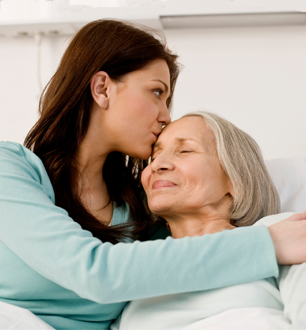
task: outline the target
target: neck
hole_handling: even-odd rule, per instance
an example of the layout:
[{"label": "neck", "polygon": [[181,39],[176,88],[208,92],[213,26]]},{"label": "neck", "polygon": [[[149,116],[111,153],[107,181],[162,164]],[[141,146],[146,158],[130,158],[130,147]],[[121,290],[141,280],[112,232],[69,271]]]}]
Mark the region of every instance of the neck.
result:
[{"label": "neck", "polygon": [[[91,116],[87,132],[79,147],[75,156],[75,166],[79,174],[78,189],[80,188],[100,189],[105,185],[102,172],[106,159],[110,152],[111,152],[108,141],[105,136],[109,135],[105,131],[105,127],[102,127],[103,121],[101,117],[103,113],[94,102],[90,110]],[[101,134],[102,131],[105,134]]]},{"label": "neck", "polygon": [[77,193],[82,203],[87,210],[89,212],[98,220],[108,226],[111,221],[113,212],[113,204],[109,202],[110,198],[106,184],[103,175],[103,167],[108,154],[107,153],[98,155],[93,147],[87,147],[87,143],[85,139],[80,147],[75,158],[75,164],[78,174],[78,182],[76,188]]},{"label": "neck", "polygon": [[170,227],[172,238],[180,238],[188,236],[190,237],[197,236],[201,236],[205,234],[210,234],[222,231],[223,230],[232,229],[236,228],[230,223],[229,213],[228,211],[224,212],[217,211],[213,209],[208,210],[200,210],[199,212],[191,214],[178,214],[170,216],[171,215],[166,216],[165,219]]},{"label": "neck", "polygon": [[103,176],[103,169],[108,153],[101,153],[93,147],[91,143],[85,137],[80,146],[75,156],[75,166],[79,174],[79,188],[81,187],[85,188],[86,187],[90,187],[95,189],[99,188],[104,181]]},{"label": "neck", "polygon": [[77,183],[75,187],[76,192],[82,203],[91,214],[106,224],[110,222],[112,214],[112,204],[109,204],[109,194],[103,175],[103,168],[108,155],[112,151],[107,149],[107,142],[103,141],[102,137],[97,135],[97,131],[95,128],[89,127],[87,134],[81,143],[75,155],[74,166],[77,171]]}]

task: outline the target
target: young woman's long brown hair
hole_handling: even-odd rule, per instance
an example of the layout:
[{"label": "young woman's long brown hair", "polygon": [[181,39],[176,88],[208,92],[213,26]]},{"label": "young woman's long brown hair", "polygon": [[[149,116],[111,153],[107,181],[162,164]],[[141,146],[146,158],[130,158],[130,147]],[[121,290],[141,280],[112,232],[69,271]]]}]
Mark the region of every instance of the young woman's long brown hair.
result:
[{"label": "young woman's long brown hair", "polygon": [[26,147],[32,150],[43,162],[52,183],[55,193],[57,205],[67,210],[70,216],[85,229],[91,231],[94,236],[104,241],[116,243],[121,239],[139,231],[144,225],[146,221],[146,216],[142,202],[142,198],[138,195],[140,190],[140,175],[147,161],[132,158],[118,152],[111,153],[106,160],[103,170],[103,174],[110,196],[110,201],[115,201],[119,206],[124,202],[128,203],[135,221],[133,226],[125,225],[108,227],[95,218],[83,205],[76,188],[78,174],[73,165],[75,154],[88,129],[90,114],[90,107],[93,100],[90,88],[90,80],[97,71],[105,71],[115,81],[120,81],[124,75],[143,68],[158,59],[166,60],[170,71],[171,91],[167,106],[170,107],[175,85],[179,71],[177,57],[168,50],[162,33],[120,21],[112,20],[99,20],[90,23],[83,27],[73,38],[64,55],[56,72],[44,90],[40,100],[39,108],[41,116],[26,138],[24,143]]}]

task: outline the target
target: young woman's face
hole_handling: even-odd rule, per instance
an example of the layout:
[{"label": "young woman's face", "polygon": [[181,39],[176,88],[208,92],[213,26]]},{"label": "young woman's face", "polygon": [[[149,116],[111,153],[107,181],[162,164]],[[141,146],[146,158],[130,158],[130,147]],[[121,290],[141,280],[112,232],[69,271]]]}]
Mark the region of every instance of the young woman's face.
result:
[{"label": "young woman's face", "polygon": [[173,122],[164,129],[153,149],[152,160],[151,164],[144,169],[142,176],[142,183],[147,195],[149,207],[152,212],[163,217],[170,216],[174,214],[195,213],[202,208],[209,205],[215,207],[230,193],[232,187],[231,183],[221,166],[217,154],[214,139],[214,134],[206,125],[202,117],[186,117]]},{"label": "young woman's face", "polygon": [[162,130],[162,126],[167,124],[171,121],[166,102],[169,96],[170,90],[170,75],[168,66],[166,62],[162,60],[157,60],[147,67],[143,69],[127,74],[124,78],[123,82],[118,83],[118,87],[116,91],[116,95],[110,99],[109,112],[108,118],[110,135],[112,137],[113,149],[121,152],[133,157],[145,159],[150,157],[152,150],[152,146],[156,141],[158,136]]}]

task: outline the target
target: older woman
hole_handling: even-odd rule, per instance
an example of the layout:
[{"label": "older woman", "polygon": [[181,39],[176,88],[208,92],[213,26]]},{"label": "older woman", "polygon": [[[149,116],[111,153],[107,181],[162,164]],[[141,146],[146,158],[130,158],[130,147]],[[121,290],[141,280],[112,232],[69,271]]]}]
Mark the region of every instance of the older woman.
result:
[{"label": "older woman", "polygon": [[[279,212],[280,204],[277,192],[265,166],[259,147],[250,136],[219,116],[204,112],[188,115],[168,125],[164,130],[154,147],[151,164],[143,171],[142,182],[147,195],[149,208],[154,214],[164,218],[173,238],[190,237],[216,233],[225,230],[238,230],[242,226],[250,226],[263,217],[256,225],[271,225],[289,216],[289,213],[270,216]],[[214,290],[186,293],[135,301],[129,304],[123,313],[121,321],[114,325],[113,330],[119,325],[119,330],[142,329],[151,330],[176,329],[192,330],[199,329],[291,329],[293,325],[306,329],[306,295],[301,295],[306,286],[305,264],[281,269],[279,278],[273,278]],[[216,274],[224,269],[224,265],[214,264]],[[226,242],[223,247],[224,251],[228,248]],[[215,252],[211,250],[212,257]]]}]

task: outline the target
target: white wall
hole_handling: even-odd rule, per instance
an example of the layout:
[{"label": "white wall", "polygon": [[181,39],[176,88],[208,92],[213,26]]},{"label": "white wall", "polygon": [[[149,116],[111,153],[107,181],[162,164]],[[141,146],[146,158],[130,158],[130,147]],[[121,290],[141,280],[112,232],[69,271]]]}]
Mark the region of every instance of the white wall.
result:
[{"label": "white wall", "polygon": [[[306,135],[305,131],[306,115],[306,89],[306,26],[290,26],[288,27],[234,28],[187,30],[165,30],[169,46],[180,55],[180,62],[184,64],[184,68],[179,78],[174,98],[173,119],[178,118],[185,113],[196,110],[208,110],[222,115],[253,136],[261,147],[266,158],[297,157],[306,157]],[[22,142],[27,132],[36,121],[38,104],[37,97],[39,91],[36,76],[36,48],[35,41],[31,39],[9,39],[1,38],[0,43],[0,140],[11,140]],[[49,80],[56,67],[67,42],[66,38],[43,39],[42,50],[42,76],[44,84]]]},{"label": "white wall", "polygon": [[[38,104],[40,92],[37,75],[37,46],[35,40],[31,38],[0,38],[0,141],[7,140],[14,141],[22,143],[26,135],[38,118]],[[66,38],[49,38],[42,41],[41,54],[41,74],[43,86],[47,83],[56,69],[62,53],[65,48]]]},{"label": "white wall", "polygon": [[250,134],[255,138],[261,147],[266,158],[293,157],[306,157],[306,151],[306,92],[306,27],[292,27],[286,27],[223,29],[172,31],[167,32],[169,46],[175,49],[181,57],[181,62],[185,65],[177,85],[173,116],[177,118],[187,112],[201,109],[215,112],[225,117]]}]

